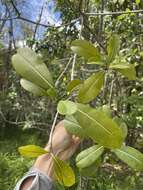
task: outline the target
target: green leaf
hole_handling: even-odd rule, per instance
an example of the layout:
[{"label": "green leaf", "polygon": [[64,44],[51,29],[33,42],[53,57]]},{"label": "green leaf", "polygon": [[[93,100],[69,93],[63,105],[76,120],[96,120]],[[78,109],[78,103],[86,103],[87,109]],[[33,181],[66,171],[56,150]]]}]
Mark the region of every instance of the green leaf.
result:
[{"label": "green leaf", "polygon": [[120,63],[122,64],[118,64],[112,65],[111,64],[110,69],[112,69],[116,70],[122,74],[130,80],[135,80],[136,79],[136,75],[135,66],[131,64],[128,64],[124,63],[126,64]]},{"label": "green leaf", "polygon": [[123,135],[124,139],[127,137],[128,131],[127,125],[123,122],[120,124],[120,127],[122,130]]},{"label": "green leaf", "polygon": [[25,79],[21,79],[20,82],[21,86],[26,90],[33,93],[33,94],[38,96],[42,96],[46,94],[46,91],[40,87],[29,81]]},{"label": "green leaf", "polygon": [[70,116],[66,116],[66,118],[64,120],[64,126],[69,133],[72,134],[73,134],[81,138],[87,137],[86,136],[85,131],[83,129],[79,124],[75,118],[71,115]]},{"label": "green leaf", "polygon": [[84,130],[88,137],[92,138],[94,141],[103,146],[109,148],[119,148],[122,144],[124,139],[123,136],[122,129],[110,118],[102,111],[99,111],[88,106],[80,104],[78,104],[78,108],[76,113],[74,115],[77,121]]},{"label": "green leaf", "polygon": [[89,58],[93,58],[94,61],[99,61],[101,60],[101,56],[97,48],[95,47],[89,42],[85,40],[76,40],[72,42],[71,47],[71,48],[73,52],[78,54],[79,56],[83,56],[84,58],[88,60]]},{"label": "green leaf", "polygon": [[65,162],[59,159],[58,157],[54,156],[53,155],[54,165],[54,174],[55,178],[60,184],[65,186],[68,187],[72,186],[75,182],[75,176],[73,171],[71,167]]},{"label": "green leaf", "polygon": [[22,156],[27,157],[34,158],[39,156],[43,154],[47,154],[49,152],[47,151],[42,148],[38,146],[32,145],[25,145],[27,146],[22,146],[18,148],[18,150]]},{"label": "green leaf", "polygon": [[79,79],[75,79],[75,80],[70,81],[68,85],[67,86],[67,90],[68,92],[72,92],[75,88],[79,87],[79,85],[83,82]]},{"label": "green leaf", "polygon": [[51,97],[56,97],[57,94],[55,89],[53,88],[49,88],[46,92],[47,95]]},{"label": "green leaf", "polygon": [[101,159],[100,158],[97,160],[91,165],[87,167],[83,168],[79,168],[79,171],[82,176],[87,177],[95,176],[97,172],[98,168],[99,167],[101,163]]},{"label": "green leaf", "polygon": [[103,105],[102,107],[98,107],[97,110],[102,111],[109,117],[112,118],[112,113],[109,105]]},{"label": "green leaf", "polygon": [[114,150],[115,153],[118,157],[132,168],[136,170],[137,171],[142,171],[143,169],[143,154],[137,150],[131,147],[127,146],[123,146],[119,149]]},{"label": "green leaf", "polygon": [[76,104],[71,101],[65,100],[66,101],[61,101],[58,103],[57,110],[60,114],[65,115],[70,115],[74,114],[77,110],[77,108]]},{"label": "green leaf", "polygon": [[86,149],[78,154],[76,158],[76,163],[77,167],[82,168],[84,168],[88,167],[94,163],[100,156],[103,152],[104,150],[103,146],[99,145],[95,145],[91,147],[87,149]]},{"label": "green leaf", "polygon": [[40,87],[46,90],[49,88],[54,88],[53,85],[53,81],[50,73],[47,67],[43,62],[41,58],[42,57],[37,56],[37,54],[30,49],[28,48],[20,48],[22,49],[18,49],[17,55],[16,53],[12,58],[12,64],[17,73],[21,75],[24,78],[29,81],[30,81]]},{"label": "green leaf", "polygon": [[65,187],[62,185],[57,182],[59,181],[55,181],[54,180],[53,189],[58,190],[65,190]]},{"label": "green leaf", "polygon": [[87,64],[92,64],[101,65],[101,66],[105,65],[105,64],[104,60],[97,61],[96,62],[94,57],[93,57],[91,58],[89,58]]},{"label": "green leaf", "polygon": [[88,79],[87,78],[81,86],[79,90],[78,97],[78,102],[83,103],[87,103],[94,99],[99,93],[104,83],[104,75],[105,75],[103,71],[99,71],[101,72],[96,72],[98,73],[91,75]]},{"label": "green leaf", "polygon": [[128,133],[128,129],[126,123],[124,123],[121,119],[116,116],[113,118],[113,122],[114,121],[119,125],[122,130],[123,135],[124,139],[126,138]]},{"label": "green leaf", "polygon": [[136,3],[137,5],[140,4],[141,0],[136,0]]},{"label": "green leaf", "polygon": [[118,35],[114,34],[113,34],[109,40],[108,47],[107,45],[107,50],[108,54],[107,61],[109,64],[114,60],[119,51],[120,47],[120,40]]}]

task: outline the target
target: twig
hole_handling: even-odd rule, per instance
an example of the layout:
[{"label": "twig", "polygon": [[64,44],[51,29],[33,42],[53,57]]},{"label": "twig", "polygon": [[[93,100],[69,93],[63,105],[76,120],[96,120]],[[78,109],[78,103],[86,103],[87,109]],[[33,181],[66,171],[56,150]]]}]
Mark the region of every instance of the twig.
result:
[{"label": "twig", "polygon": [[56,88],[57,86],[58,85],[60,80],[68,68],[73,58],[74,57],[70,57],[70,58],[63,71],[62,72],[59,76],[55,83]]},{"label": "twig", "polygon": [[108,16],[117,15],[126,14],[139,13],[143,13],[143,10],[133,10],[129,11],[125,11],[111,12],[99,12],[95,13],[97,12],[89,13],[85,13],[85,15],[90,16],[97,16],[104,15],[102,16],[110,15]]},{"label": "twig", "polygon": [[106,101],[106,96],[108,88],[107,86],[108,76],[108,71],[106,71],[104,81],[103,94],[103,102],[105,99],[105,105],[106,103],[107,99]]},{"label": "twig", "polygon": [[38,25],[41,21],[42,16],[45,2],[44,2],[39,14],[39,17],[36,25],[35,28],[33,36],[33,42],[35,40],[36,36],[36,35],[38,28],[39,25]]},{"label": "twig", "polygon": [[[19,122],[19,121],[14,122],[14,121],[7,120],[1,110],[0,109],[0,114],[2,119],[3,119],[4,122],[14,125],[23,125],[28,121],[23,121]],[[31,121],[31,125],[34,126],[39,126],[39,125],[43,126],[47,126],[47,123],[37,122],[36,123],[32,122]],[[32,128],[36,128],[38,127],[29,127]],[[40,128],[38,128],[38,129],[39,129]]]},{"label": "twig", "polygon": [[17,15],[20,16],[22,14],[20,12],[13,1],[14,0],[12,0],[10,1]]},{"label": "twig", "polygon": [[[99,41],[102,41],[102,36],[103,38],[102,34],[103,30],[104,26],[103,28],[104,22],[104,16],[102,15],[100,15],[99,23],[99,27],[98,36]],[[101,13],[103,13],[104,12],[105,0],[102,0],[101,3]]]},{"label": "twig", "polygon": [[94,37],[95,38],[97,43],[104,51],[105,53],[106,51],[106,49],[105,48],[99,40],[96,34],[95,35],[95,31],[92,31],[92,30],[88,25],[84,23],[84,25],[88,30]]},{"label": "twig", "polygon": [[109,99],[109,105],[111,108],[112,99],[113,93],[113,89],[115,80],[116,79],[112,80],[111,85]]},{"label": "twig", "polygon": [[53,123],[51,129],[49,137],[49,141],[48,146],[49,151],[52,151],[52,139],[55,128],[56,122],[57,122],[58,114],[60,113],[56,112]]},{"label": "twig", "polygon": [[[76,62],[77,54],[74,54],[72,66],[71,77],[71,82],[74,78],[74,74],[75,66]],[[81,24],[81,28],[79,34],[79,38],[80,40],[82,36],[83,22],[83,16],[82,14],[80,18]]]},{"label": "twig", "polygon": [[72,65],[71,76],[71,82],[74,78],[74,74],[75,66],[76,62],[77,54],[74,54]]},{"label": "twig", "polygon": [[30,19],[28,19],[22,16],[15,16],[17,17],[8,18],[10,17],[6,18],[0,18],[0,22],[1,21],[7,20],[5,21],[10,20],[22,20],[29,23],[36,25],[38,24],[40,26],[45,27],[48,28],[46,27],[51,28],[59,28],[67,26],[76,22],[80,20],[80,18],[77,18],[73,20],[69,23],[62,24],[58,26],[43,24],[45,23],[39,23]]}]

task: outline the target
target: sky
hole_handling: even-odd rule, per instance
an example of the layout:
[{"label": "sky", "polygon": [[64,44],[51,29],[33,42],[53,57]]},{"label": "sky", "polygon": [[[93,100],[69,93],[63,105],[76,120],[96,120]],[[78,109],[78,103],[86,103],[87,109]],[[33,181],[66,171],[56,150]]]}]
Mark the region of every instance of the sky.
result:
[{"label": "sky", "polygon": [[27,18],[31,18],[32,20],[36,21],[36,18],[37,19],[42,6],[43,6],[43,4],[45,5],[44,8],[41,22],[45,24],[48,24],[49,21],[50,24],[54,24],[58,25],[61,20],[60,17],[61,19],[61,13],[59,11],[55,11],[55,1],[53,0],[25,0],[25,2],[24,7],[22,4],[20,8],[22,10],[22,14]]},{"label": "sky", "polygon": [[[45,24],[56,25],[54,26],[60,25],[62,21],[61,16],[61,12],[55,10],[55,0],[24,0],[24,3],[18,3],[17,8],[21,11],[21,15],[25,17],[26,18],[30,19],[34,21],[37,21],[40,12],[43,5],[44,3],[43,15],[42,13],[41,23]],[[15,20],[14,23],[14,32],[15,38],[22,38],[21,26],[20,22],[22,22],[19,20]],[[37,37],[38,39],[42,37],[46,29],[47,28],[41,27],[38,28]],[[3,8],[0,3],[0,14],[4,13]],[[9,24],[8,21],[7,24]],[[15,16],[14,14],[13,16]],[[33,26],[34,28],[34,25]]]}]

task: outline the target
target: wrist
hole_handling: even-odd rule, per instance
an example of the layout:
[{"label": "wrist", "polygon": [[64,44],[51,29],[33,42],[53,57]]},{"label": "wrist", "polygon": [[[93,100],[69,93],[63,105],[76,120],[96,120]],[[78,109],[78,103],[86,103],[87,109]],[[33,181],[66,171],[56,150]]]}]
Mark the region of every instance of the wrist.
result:
[{"label": "wrist", "polygon": [[46,174],[48,177],[52,178],[53,176],[53,160],[50,154],[45,154],[40,156],[36,159],[36,160],[34,164],[34,167],[41,171],[41,172]]}]

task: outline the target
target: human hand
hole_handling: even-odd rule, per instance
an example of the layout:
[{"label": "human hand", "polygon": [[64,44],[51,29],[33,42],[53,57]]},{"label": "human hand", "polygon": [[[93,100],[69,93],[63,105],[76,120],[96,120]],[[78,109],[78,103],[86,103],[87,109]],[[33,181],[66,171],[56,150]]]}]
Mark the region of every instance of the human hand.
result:
[{"label": "human hand", "polygon": [[[66,130],[64,127],[64,124],[62,120],[61,122],[60,122],[56,125],[55,130],[52,137],[52,142],[51,147],[52,145],[52,150],[53,154],[59,156],[60,159],[65,160],[69,159],[74,153],[78,146],[80,142],[80,141],[79,137],[75,137],[74,135],[70,135]],[[49,146],[49,142],[48,145],[44,148],[47,150],[48,150],[50,145]]]},{"label": "human hand", "polygon": [[[61,121],[55,126],[55,130],[52,137],[52,148],[51,150],[54,155],[59,157],[60,159],[65,161],[67,160],[73,155],[77,148],[80,142],[80,140],[79,138],[69,134],[64,127],[64,125],[63,121]],[[42,172],[46,173],[49,177],[53,178],[53,161],[52,157],[49,152],[49,154],[45,154],[38,157],[34,165],[34,167],[38,169]],[[50,150],[50,144],[48,143],[45,148],[45,150]]]},{"label": "human hand", "polygon": [[[79,138],[69,134],[64,127],[64,125],[63,121],[61,121],[55,126],[55,130],[52,137],[52,153],[57,156],[64,161],[70,158],[74,153],[78,146],[80,142],[80,140]],[[36,168],[47,175],[48,176],[54,179],[53,172],[53,160],[50,154],[45,154],[38,157],[34,165],[35,169]],[[34,177],[28,177],[23,183],[21,187],[21,190],[27,190],[31,185],[34,179]],[[49,150],[49,142],[45,148],[47,150]]]}]

